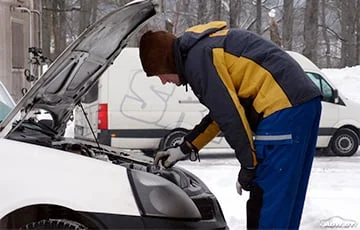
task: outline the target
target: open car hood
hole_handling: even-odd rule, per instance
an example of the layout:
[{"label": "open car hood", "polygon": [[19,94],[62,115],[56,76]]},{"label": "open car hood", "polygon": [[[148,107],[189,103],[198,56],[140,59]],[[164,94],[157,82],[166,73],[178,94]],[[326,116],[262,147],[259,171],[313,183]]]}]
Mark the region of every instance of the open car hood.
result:
[{"label": "open car hood", "polygon": [[61,133],[65,130],[67,121],[69,120],[76,105],[80,102],[82,97],[88,92],[102,74],[119,54],[126,45],[128,39],[131,34],[155,14],[155,5],[149,0],[131,2],[123,7],[114,11],[87,28],[78,38],[61,53],[42,76],[19,102],[3,121],[0,125],[0,131],[7,130],[13,120],[20,111],[25,113],[33,109],[43,109],[50,112],[53,118],[53,128],[56,132]]}]

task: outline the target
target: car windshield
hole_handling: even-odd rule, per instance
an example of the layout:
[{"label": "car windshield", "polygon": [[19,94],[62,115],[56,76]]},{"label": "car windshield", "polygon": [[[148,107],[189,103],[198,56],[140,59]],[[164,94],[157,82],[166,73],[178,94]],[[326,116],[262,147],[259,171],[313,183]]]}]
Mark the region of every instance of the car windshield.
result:
[{"label": "car windshield", "polygon": [[7,116],[10,111],[14,108],[15,104],[13,100],[8,92],[4,86],[0,82],[0,122]]}]

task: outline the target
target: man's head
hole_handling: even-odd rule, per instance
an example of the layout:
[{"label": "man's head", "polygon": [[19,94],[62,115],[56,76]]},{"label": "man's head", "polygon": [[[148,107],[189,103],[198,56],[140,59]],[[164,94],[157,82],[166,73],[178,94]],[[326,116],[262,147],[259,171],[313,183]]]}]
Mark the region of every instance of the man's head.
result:
[{"label": "man's head", "polygon": [[[170,75],[171,76],[177,75],[176,67],[174,60],[173,48],[174,42],[176,38],[173,34],[163,31],[155,31],[157,32],[148,31],[141,37],[139,50],[140,52],[140,57],[143,68],[147,75],[148,76],[159,76],[164,84],[164,80],[166,78]],[[165,82],[172,82],[179,86],[176,81],[165,80]],[[160,77],[163,76],[164,79]]]}]

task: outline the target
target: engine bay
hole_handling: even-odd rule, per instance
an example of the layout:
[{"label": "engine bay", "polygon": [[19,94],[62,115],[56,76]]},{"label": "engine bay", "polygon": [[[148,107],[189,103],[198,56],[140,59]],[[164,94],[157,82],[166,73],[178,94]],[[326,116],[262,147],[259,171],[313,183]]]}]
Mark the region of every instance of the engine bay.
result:
[{"label": "engine bay", "polygon": [[60,136],[58,136],[45,124],[44,124],[31,118],[23,121],[20,125],[15,123],[14,124],[14,130],[11,131],[7,137],[9,139],[39,145],[64,151],[104,161],[125,167],[130,170],[138,170],[158,175],[170,181],[178,186],[190,196],[195,196],[203,193],[209,192],[208,188],[196,176],[185,170],[174,167],[167,169],[157,166],[153,164],[153,158],[149,157],[139,150],[121,149],[99,144],[94,141],[88,141]]},{"label": "engine bay", "polygon": [[73,154],[77,154],[86,157],[107,162],[111,164],[119,165],[119,167],[125,167],[130,173],[139,171],[149,173],[161,177],[174,184],[183,191],[184,191],[197,207],[201,215],[202,219],[208,220],[220,218],[224,219],[218,203],[215,197],[204,183],[196,176],[182,167],[172,167],[167,169],[154,164],[153,158],[146,155],[140,150],[135,149],[121,149],[99,144],[96,139],[92,140],[87,140],[64,137],[53,130],[49,124],[30,117],[31,118],[14,122],[12,129],[5,138],[46,147],[59,150]]}]

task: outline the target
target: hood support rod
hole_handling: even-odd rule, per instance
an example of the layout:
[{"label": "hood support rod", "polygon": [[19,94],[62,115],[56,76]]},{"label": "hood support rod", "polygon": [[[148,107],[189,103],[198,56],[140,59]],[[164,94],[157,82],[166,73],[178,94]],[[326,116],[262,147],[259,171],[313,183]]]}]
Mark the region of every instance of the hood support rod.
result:
[{"label": "hood support rod", "polygon": [[81,102],[78,103],[80,104],[78,104],[82,111],[84,115],[88,125],[89,125],[90,129],[92,133],[96,143],[99,149],[101,148],[99,143],[96,137],[95,133],[89,120],[86,112],[85,111]]}]

